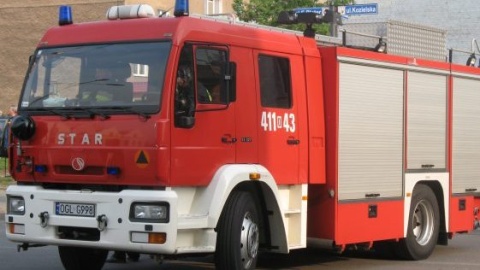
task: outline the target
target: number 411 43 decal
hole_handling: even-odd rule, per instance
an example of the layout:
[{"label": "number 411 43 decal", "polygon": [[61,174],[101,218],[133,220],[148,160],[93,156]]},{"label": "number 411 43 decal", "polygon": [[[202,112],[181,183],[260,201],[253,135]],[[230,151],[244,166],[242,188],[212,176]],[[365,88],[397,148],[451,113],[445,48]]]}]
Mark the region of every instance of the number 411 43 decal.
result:
[{"label": "number 411 43 decal", "polygon": [[283,115],[279,114],[278,116],[276,112],[269,112],[263,111],[261,118],[261,127],[263,127],[264,131],[271,131],[275,132],[283,129],[287,132],[291,132],[291,133],[295,132],[296,126],[295,114],[291,113],[284,113]]}]

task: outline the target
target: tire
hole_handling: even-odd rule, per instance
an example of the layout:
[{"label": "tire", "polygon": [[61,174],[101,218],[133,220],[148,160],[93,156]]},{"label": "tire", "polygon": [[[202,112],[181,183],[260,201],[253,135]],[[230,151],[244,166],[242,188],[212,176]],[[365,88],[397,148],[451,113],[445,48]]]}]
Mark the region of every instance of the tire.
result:
[{"label": "tire", "polygon": [[242,270],[255,268],[258,256],[260,234],[259,227],[259,220],[258,211],[254,202],[253,196],[247,192],[234,192],[228,200],[224,208],[217,227],[217,235],[215,259],[216,269],[231,270]]},{"label": "tire", "polygon": [[59,246],[58,248],[61,261],[63,265],[66,270],[82,270],[86,269],[91,270],[98,270],[102,269],[108,255],[108,250],[75,247]]},{"label": "tire", "polygon": [[420,260],[428,258],[432,253],[437,243],[439,232],[439,226],[440,222],[438,202],[434,193],[428,186],[420,184],[414,190],[410,208],[409,219],[406,238],[397,243],[396,252],[400,258],[410,260]]}]

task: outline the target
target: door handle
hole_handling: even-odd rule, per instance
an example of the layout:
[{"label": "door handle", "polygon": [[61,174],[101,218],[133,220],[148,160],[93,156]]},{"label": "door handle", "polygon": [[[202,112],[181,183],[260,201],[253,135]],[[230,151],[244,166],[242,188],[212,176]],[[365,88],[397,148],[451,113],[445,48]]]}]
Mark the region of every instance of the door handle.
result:
[{"label": "door handle", "polygon": [[296,139],[287,139],[287,144],[290,145],[298,145],[300,144],[300,140]]},{"label": "door handle", "polygon": [[221,143],[232,144],[234,143],[238,140],[235,138],[233,138],[229,136],[227,136],[229,137],[225,136],[223,137],[222,137],[221,141],[223,142]]}]

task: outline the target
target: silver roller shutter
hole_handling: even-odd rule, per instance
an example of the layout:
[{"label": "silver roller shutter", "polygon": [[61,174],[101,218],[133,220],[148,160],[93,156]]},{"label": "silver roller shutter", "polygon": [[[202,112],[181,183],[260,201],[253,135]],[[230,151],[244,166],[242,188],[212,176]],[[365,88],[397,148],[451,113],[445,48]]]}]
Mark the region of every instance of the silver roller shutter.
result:
[{"label": "silver roller shutter", "polygon": [[373,194],[377,194],[381,197],[402,196],[403,162],[403,126],[404,78],[403,71],[378,67],[340,63],[339,102],[338,181],[339,200],[364,199]]},{"label": "silver roller shutter", "polygon": [[442,75],[414,72],[408,72],[407,97],[407,163],[408,170],[425,169],[433,169],[446,169],[446,146],[447,92],[447,79],[446,75]]},{"label": "silver roller shutter", "polygon": [[463,193],[469,190],[473,191],[476,189],[480,191],[480,80],[460,78],[454,78],[453,85],[453,117],[452,122],[453,126],[452,137],[452,171],[453,193]]}]

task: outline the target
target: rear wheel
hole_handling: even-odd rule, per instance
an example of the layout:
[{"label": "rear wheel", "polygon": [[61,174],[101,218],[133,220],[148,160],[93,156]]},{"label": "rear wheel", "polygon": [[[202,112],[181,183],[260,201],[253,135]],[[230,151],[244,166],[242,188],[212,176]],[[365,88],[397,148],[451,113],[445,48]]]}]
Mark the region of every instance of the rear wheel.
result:
[{"label": "rear wheel", "polygon": [[66,270],[82,270],[86,269],[91,270],[100,270],[103,266],[108,255],[108,250],[75,247],[59,246],[58,248],[60,257],[63,265]]},{"label": "rear wheel", "polygon": [[258,211],[254,202],[253,196],[247,192],[234,192],[228,200],[222,213],[217,229],[217,236],[215,260],[216,268],[218,269],[233,270],[254,269],[258,258],[259,240],[259,222]]},{"label": "rear wheel", "polygon": [[401,240],[397,245],[397,254],[404,259],[415,260],[426,259],[431,255],[437,243],[439,231],[439,209],[436,197],[432,190],[427,185],[418,185],[415,189],[413,193],[410,210],[407,234],[406,238]]}]

